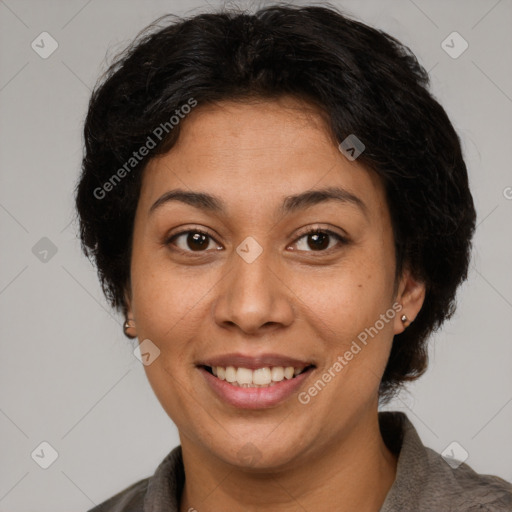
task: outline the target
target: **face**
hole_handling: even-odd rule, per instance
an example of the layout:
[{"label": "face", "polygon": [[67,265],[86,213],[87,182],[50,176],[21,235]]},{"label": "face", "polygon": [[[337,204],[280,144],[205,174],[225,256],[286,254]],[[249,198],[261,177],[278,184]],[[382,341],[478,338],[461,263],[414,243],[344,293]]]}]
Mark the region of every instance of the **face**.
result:
[{"label": "face", "polygon": [[408,297],[411,281],[405,274],[395,288],[395,256],[391,222],[383,187],[377,176],[347,158],[338,149],[319,114],[297,100],[286,98],[248,103],[224,102],[216,106],[199,106],[182,122],[179,140],[169,153],[151,160],[144,171],[141,192],[135,217],[128,316],[135,321],[135,333],[157,357],[144,367],[155,394],[180,431],[182,445],[190,444],[207,456],[240,466],[279,468],[321,452],[377,409],[378,389],[394,335],[404,329],[399,318],[404,312],[412,319],[417,311]]}]

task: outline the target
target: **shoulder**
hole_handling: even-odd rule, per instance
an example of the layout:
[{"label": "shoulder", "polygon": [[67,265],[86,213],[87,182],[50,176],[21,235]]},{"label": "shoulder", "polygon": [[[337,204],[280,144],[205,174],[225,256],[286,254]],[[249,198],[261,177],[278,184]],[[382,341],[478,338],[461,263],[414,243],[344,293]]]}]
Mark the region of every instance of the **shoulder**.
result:
[{"label": "shoulder", "polygon": [[91,509],[87,512],[139,512],[143,510],[143,502],[147,491],[150,478],[146,478],[135,483],[118,493],[109,499]]},{"label": "shoulder", "polygon": [[138,481],[87,512],[141,512],[145,510],[175,512],[179,510],[179,500],[185,479],[181,446],[177,446],[161,462],[152,476]]},{"label": "shoulder", "polygon": [[497,476],[477,473],[468,465],[464,463],[452,468],[440,454],[429,448],[425,448],[429,467],[429,477],[425,492],[425,503],[428,504],[428,495],[432,496],[435,504],[446,503],[451,505],[454,511],[512,512],[512,484]]},{"label": "shoulder", "polygon": [[381,432],[387,445],[398,457],[397,472],[395,480],[380,512],[393,512],[415,510],[415,512],[429,512],[436,510],[455,512],[512,512],[512,484],[497,476],[476,473],[469,465],[451,459],[447,459],[435,451],[423,445],[414,426],[403,412],[386,412],[379,414]]}]

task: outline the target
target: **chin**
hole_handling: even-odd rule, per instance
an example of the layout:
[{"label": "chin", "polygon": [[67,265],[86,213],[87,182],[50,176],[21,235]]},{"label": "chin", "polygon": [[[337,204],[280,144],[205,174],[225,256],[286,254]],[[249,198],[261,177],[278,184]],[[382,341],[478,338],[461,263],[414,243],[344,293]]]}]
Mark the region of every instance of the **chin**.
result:
[{"label": "chin", "polygon": [[[279,439],[271,442],[260,435],[255,435],[252,441],[250,436],[246,435],[243,441],[225,440],[220,441],[214,446],[208,447],[212,454],[227,464],[242,470],[260,472],[278,471],[285,468],[294,463],[299,455],[297,449],[298,443],[290,439],[285,444]],[[225,449],[229,446],[228,450]]]}]

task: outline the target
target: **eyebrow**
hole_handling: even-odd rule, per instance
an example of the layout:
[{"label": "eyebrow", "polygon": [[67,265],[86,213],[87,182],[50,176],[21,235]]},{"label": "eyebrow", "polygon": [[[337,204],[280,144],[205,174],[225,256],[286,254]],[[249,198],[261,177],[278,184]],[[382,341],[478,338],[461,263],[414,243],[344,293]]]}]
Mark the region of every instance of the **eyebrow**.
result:
[{"label": "eyebrow", "polygon": [[[357,196],[343,188],[339,187],[326,187],[326,188],[310,190],[299,194],[285,197],[280,209],[280,213],[284,215],[322,203],[333,200],[345,204],[350,204],[359,208],[365,216],[368,216],[368,209],[365,203]],[[202,192],[197,192],[180,189],[175,189],[165,193],[153,203],[149,210],[150,214],[169,202],[178,201],[196,208],[219,214],[225,213],[227,209],[224,201],[217,196]]]}]

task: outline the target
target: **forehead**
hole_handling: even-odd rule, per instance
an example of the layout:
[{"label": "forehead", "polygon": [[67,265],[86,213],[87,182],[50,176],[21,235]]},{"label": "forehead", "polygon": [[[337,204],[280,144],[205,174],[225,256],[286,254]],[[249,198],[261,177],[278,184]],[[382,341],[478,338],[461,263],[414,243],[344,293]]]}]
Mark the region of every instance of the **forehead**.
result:
[{"label": "forehead", "polygon": [[356,161],[350,161],[342,155],[324,117],[315,107],[294,98],[285,97],[277,100],[258,100],[247,102],[222,102],[217,104],[199,106],[181,122],[179,140],[168,153],[151,160],[144,171],[140,201],[145,209],[149,209],[161,194],[176,188],[206,192],[224,198],[226,203],[253,207],[256,199],[259,207],[281,204],[283,197],[301,193],[306,190],[329,187],[340,187],[364,199],[365,203],[378,209],[383,207],[383,188],[379,178]]}]

